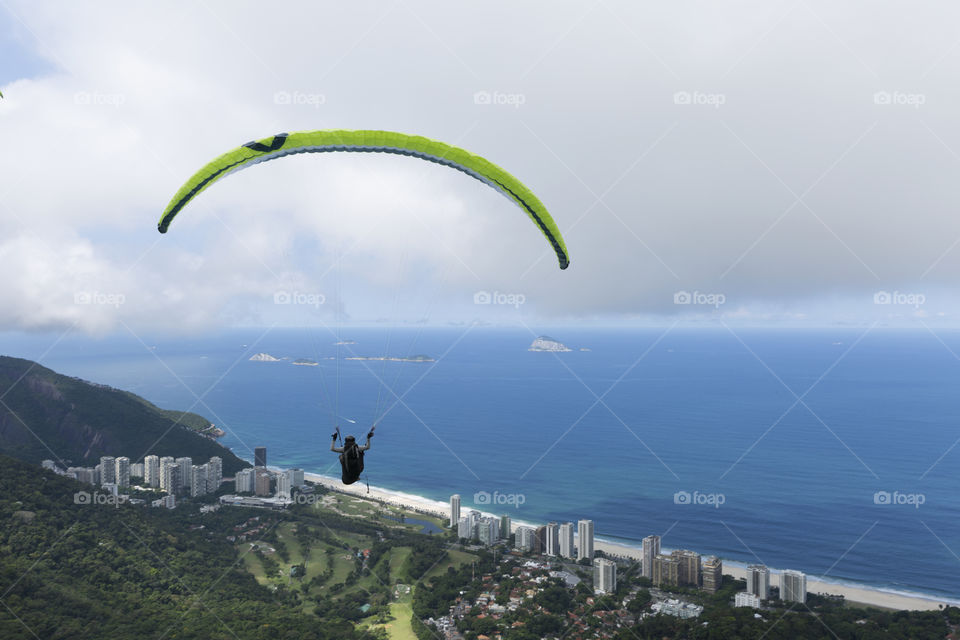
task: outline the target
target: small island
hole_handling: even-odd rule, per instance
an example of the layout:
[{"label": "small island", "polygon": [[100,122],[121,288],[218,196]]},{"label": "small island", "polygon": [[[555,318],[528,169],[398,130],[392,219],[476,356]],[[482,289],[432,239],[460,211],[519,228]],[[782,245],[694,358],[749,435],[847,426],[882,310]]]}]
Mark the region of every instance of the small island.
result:
[{"label": "small island", "polygon": [[573,350],[555,339],[548,336],[540,336],[536,338],[528,349],[528,351],[539,352],[569,352]]},{"label": "small island", "polygon": [[349,339],[347,340],[342,340],[335,343],[333,344],[336,346],[351,345],[355,345],[358,343],[354,340]]},{"label": "small island", "polygon": [[298,358],[292,362],[293,365],[308,366],[318,366],[318,362],[309,359],[303,358]]},{"label": "small island", "polygon": [[274,362],[281,360],[265,352],[261,352],[256,354],[249,358],[250,361],[261,362]]},{"label": "small island", "polygon": [[345,360],[368,361],[410,362],[435,362],[435,359],[426,355],[420,354],[418,355],[403,357],[389,357],[385,356],[369,357],[361,357],[357,356],[351,357],[346,357]]}]

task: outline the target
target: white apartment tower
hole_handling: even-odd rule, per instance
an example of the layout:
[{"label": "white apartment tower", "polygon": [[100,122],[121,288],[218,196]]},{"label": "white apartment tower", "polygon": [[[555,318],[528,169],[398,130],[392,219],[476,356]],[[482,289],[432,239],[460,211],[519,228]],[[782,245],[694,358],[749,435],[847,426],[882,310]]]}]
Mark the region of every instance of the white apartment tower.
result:
[{"label": "white apartment tower", "polygon": [[593,542],[594,544],[594,524],[592,520],[578,520],[577,557],[578,561],[585,558],[592,560],[594,553]]},{"label": "white apartment tower", "polygon": [[458,494],[453,494],[450,498],[450,527],[458,526],[460,519],[461,496]]}]

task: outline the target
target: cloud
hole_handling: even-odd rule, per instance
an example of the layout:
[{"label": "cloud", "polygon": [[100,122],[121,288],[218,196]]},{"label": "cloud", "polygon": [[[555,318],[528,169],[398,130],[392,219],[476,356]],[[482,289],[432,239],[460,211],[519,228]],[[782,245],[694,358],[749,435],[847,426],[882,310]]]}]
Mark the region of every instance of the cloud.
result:
[{"label": "cloud", "polygon": [[[718,12],[611,2],[592,6],[528,4],[513,8],[512,17],[429,2],[329,8],[303,4],[286,11],[227,3],[145,5],[18,2],[2,18],[29,55],[44,59],[24,76],[5,70],[0,118],[5,150],[0,156],[0,250],[12,278],[2,285],[4,328],[80,327],[95,332],[127,326],[175,330],[267,321],[297,321],[304,312],[322,319],[345,313],[357,321],[386,317],[545,321],[703,316],[672,301],[677,290],[723,293],[731,306],[709,313],[736,321],[822,323],[917,317],[872,305],[875,290],[927,293],[926,319],[952,323],[960,253],[960,197],[954,176],[960,165],[954,36],[937,27],[956,18],[954,7],[915,12],[905,24],[901,12],[857,3],[839,6],[738,3]],[[486,186],[447,169],[400,157],[297,157],[255,167],[209,188],[162,237],[154,231],[159,212],[182,182],[213,156],[248,140],[289,129],[389,128],[436,137],[484,155],[526,181],[547,205],[564,231],[573,265],[560,273],[544,239],[516,207]],[[307,309],[276,308],[272,294],[289,289],[322,294],[336,305]],[[523,309],[477,309],[470,301],[477,290],[523,293]],[[82,273],[97,291],[123,291],[123,306],[74,304]],[[867,30],[859,16],[868,7],[875,19]]]}]

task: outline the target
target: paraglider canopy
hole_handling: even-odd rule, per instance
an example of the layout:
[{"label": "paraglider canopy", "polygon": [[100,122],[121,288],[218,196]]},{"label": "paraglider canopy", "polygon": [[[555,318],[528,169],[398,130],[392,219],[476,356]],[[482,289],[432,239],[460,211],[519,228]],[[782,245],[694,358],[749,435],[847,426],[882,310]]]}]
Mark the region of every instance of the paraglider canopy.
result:
[{"label": "paraglider canopy", "polygon": [[546,237],[557,256],[560,268],[565,270],[570,264],[564,241],[556,224],[543,204],[523,183],[495,164],[466,150],[424,137],[386,131],[366,130],[319,130],[280,134],[245,144],[216,158],[197,172],[179,189],[162,214],[158,228],[164,234],[174,218],[188,203],[212,183],[229,174],[258,163],[294,154],[320,152],[376,152],[406,155],[454,168],[496,189],[522,209]]}]

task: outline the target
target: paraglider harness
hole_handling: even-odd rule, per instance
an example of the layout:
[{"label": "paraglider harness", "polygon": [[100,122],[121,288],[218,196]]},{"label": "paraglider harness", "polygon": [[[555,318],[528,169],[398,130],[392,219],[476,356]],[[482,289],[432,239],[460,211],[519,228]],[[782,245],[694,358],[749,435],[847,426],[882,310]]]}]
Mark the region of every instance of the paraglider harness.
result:
[{"label": "paraglider harness", "polygon": [[[342,482],[347,485],[352,484],[359,479],[364,470],[364,452],[354,440],[353,444],[348,447],[344,445],[345,449],[339,456],[342,469]],[[341,436],[339,426],[336,430],[336,435],[339,440]],[[373,434],[375,427],[374,425],[368,435],[368,440]],[[369,482],[368,487],[369,492]]]}]

